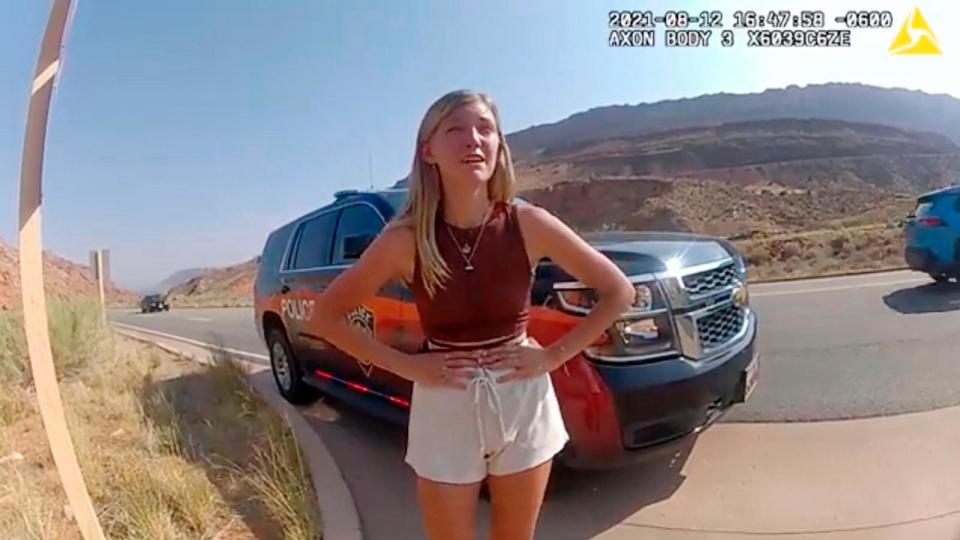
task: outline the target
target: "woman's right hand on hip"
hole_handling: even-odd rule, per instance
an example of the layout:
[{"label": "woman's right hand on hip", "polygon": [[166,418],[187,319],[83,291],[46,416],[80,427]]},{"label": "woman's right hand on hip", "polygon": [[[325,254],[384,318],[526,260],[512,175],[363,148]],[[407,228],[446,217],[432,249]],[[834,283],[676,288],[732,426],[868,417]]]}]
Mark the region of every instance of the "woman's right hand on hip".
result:
[{"label": "woman's right hand on hip", "polygon": [[408,355],[400,368],[395,371],[400,376],[419,384],[427,386],[435,386],[462,389],[466,389],[470,380],[474,378],[480,370],[477,359],[468,351],[434,351]]}]

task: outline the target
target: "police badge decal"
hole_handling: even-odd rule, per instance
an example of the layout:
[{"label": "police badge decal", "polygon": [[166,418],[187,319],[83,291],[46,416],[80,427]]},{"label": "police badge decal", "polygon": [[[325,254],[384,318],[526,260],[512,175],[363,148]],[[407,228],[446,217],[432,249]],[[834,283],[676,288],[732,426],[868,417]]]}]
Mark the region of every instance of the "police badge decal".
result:
[{"label": "police badge decal", "polygon": [[[352,325],[369,334],[372,338],[375,334],[374,329],[375,328],[373,312],[364,306],[360,306],[347,314],[347,322]],[[365,376],[369,378],[373,370],[373,364],[362,361],[358,359],[357,361]]]}]

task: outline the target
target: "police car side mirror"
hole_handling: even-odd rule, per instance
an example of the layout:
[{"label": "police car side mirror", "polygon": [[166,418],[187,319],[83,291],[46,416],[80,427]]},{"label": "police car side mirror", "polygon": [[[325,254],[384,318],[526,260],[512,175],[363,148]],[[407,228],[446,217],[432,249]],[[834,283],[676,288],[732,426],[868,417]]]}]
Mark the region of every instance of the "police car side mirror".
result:
[{"label": "police car side mirror", "polygon": [[373,242],[375,235],[371,234],[364,234],[360,235],[344,237],[344,244],[343,259],[359,259],[362,254],[369,245]]}]

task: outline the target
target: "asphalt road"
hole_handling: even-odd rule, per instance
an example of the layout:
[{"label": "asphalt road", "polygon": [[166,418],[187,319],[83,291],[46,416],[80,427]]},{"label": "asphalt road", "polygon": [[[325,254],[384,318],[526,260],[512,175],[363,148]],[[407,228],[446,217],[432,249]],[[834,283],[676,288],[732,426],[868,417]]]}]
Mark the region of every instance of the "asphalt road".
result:
[{"label": "asphalt road", "polygon": [[[750,299],[760,318],[761,383],[749,403],[734,408],[724,422],[780,422],[831,420],[879,416],[922,411],[960,404],[960,284],[936,286],[923,274],[905,271],[860,276],[753,285]],[[123,323],[264,355],[265,350],[256,333],[251,309],[175,309],[169,312],[144,315],[128,312],[114,312],[110,318]]]}]

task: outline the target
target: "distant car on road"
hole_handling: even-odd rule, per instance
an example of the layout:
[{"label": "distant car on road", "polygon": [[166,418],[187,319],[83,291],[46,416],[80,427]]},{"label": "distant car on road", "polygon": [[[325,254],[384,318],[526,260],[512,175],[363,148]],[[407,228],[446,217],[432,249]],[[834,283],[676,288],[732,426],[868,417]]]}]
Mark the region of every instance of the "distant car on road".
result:
[{"label": "distant car on road", "polygon": [[148,313],[156,311],[169,311],[170,306],[164,295],[158,294],[151,294],[143,297],[140,302],[141,313]]},{"label": "distant car on road", "polygon": [[[572,468],[606,468],[672,451],[720,417],[730,406],[747,401],[758,382],[758,358],[755,346],[758,324],[747,293],[745,260],[729,242],[714,237],[677,233],[612,232],[583,235],[587,240],[628,274],[637,292],[634,305],[590,347],[551,374],[571,440],[560,459]],[[305,403],[316,396],[316,389],[370,413],[401,423],[407,421],[412,388],[410,381],[351,357],[320,339],[312,321],[316,297],[338,275],[352,265],[409,196],[405,188],[373,192],[340,192],[333,202],[277,228],[266,240],[254,285],[255,325],[269,352],[273,376],[281,394],[292,403]],[[546,346],[578,323],[592,309],[596,294],[545,258],[536,266],[528,333]],[[348,322],[394,348],[412,353],[421,349],[424,337],[411,291],[400,282],[384,286],[376,296],[347,315]]]},{"label": "distant car on road", "polygon": [[916,208],[906,219],[904,225],[906,238],[905,259],[910,268],[927,273],[937,282],[944,282],[952,278],[960,280],[960,184],[927,193],[918,198]]}]

